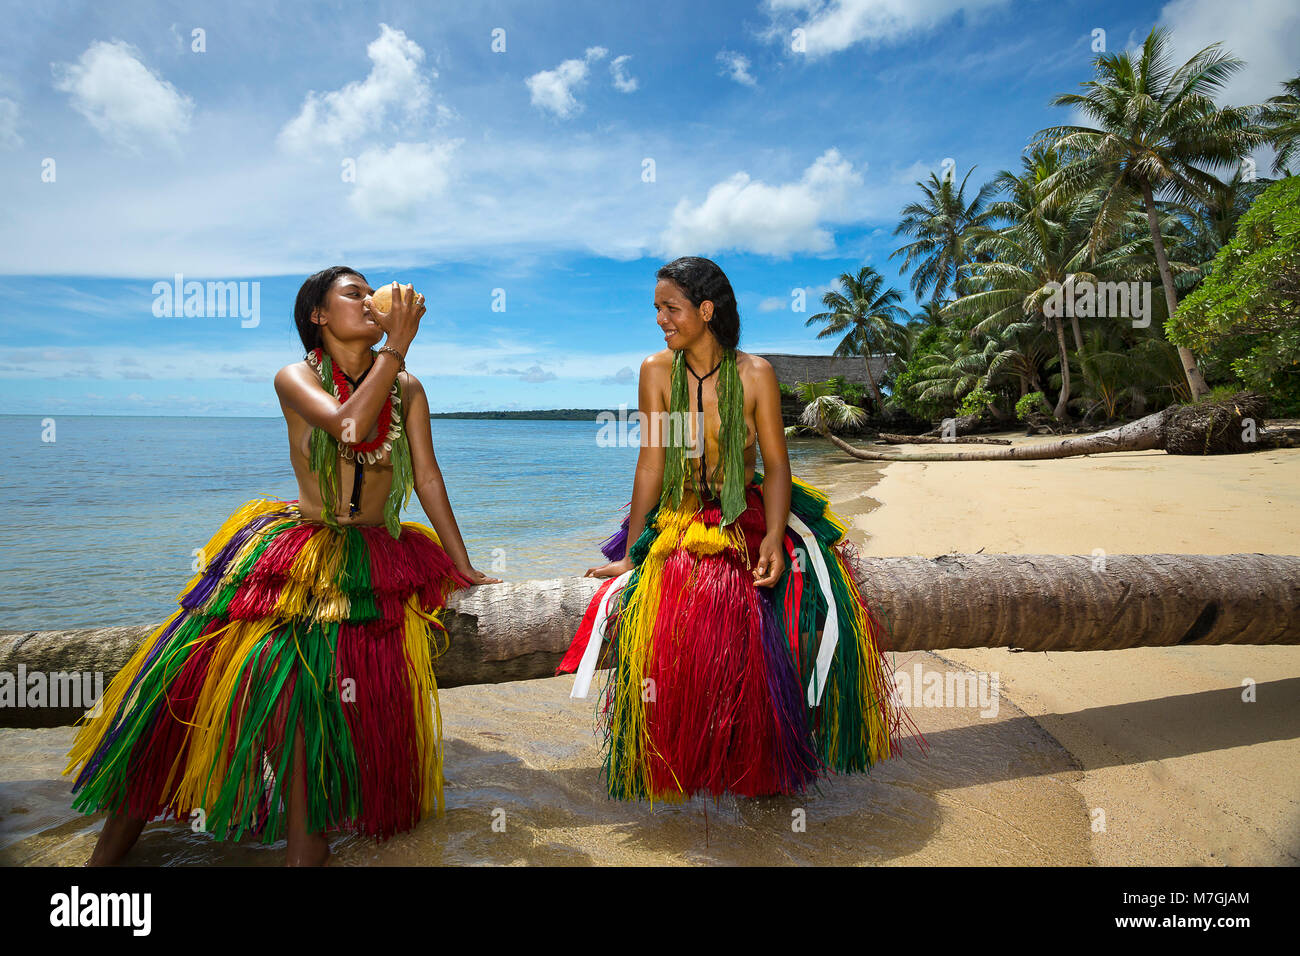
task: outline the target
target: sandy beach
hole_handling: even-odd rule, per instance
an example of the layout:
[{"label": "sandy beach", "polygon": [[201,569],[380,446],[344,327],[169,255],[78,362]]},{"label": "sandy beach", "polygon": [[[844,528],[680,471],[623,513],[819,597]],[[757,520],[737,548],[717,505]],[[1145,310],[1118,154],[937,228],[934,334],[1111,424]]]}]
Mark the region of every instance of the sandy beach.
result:
[{"label": "sandy beach", "polygon": [[[942,658],[976,671],[999,672],[1002,695],[1052,735],[1079,763],[1083,772],[1073,784],[1098,825],[1089,826],[1090,860],[1101,865],[1296,865],[1300,858],[1300,647],[1145,648],[1091,653],[1014,653],[1004,648],[944,651]],[[869,493],[882,507],[857,512],[854,526],[866,536],[864,553],[877,556],[958,553],[1165,553],[1206,554],[1241,553],[1300,554],[1300,450],[1274,450],[1239,456],[1183,457],[1156,451],[1034,462],[890,463]],[[1242,683],[1256,681],[1256,702],[1242,702]],[[1019,443],[1050,440],[1003,434]]]},{"label": "sandy beach", "polygon": [[[832,779],[804,797],[690,802],[683,806],[623,804],[605,797],[595,723],[596,699],[571,700],[572,677],[450,688],[440,694],[446,747],[447,813],[381,845],[349,835],[333,838],[336,865],[544,864],[1129,865],[1295,864],[1300,856],[1300,809],[1295,769],[1300,751],[1300,648],[1224,647],[1039,654],[992,650],[890,654],[894,669],[911,673],[997,672],[1000,690],[996,711],[967,700],[964,706],[913,706],[911,713],[930,747],[924,754],[913,744],[864,775]],[[1178,458],[1157,452],[1044,462],[881,464],[829,457],[797,470],[800,477],[824,489],[866,555],[933,555],[954,551],[1080,553],[1252,551],[1300,555],[1300,451],[1277,451],[1228,458]],[[62,766],[73,730],[0,730],[0,864],[78,865],[89,855],[103,819],[73,813]],[[181,822],[150,823],[129,861],[141,865],[280,865],[284,844],[218,843]],[[1242,703],[1240,684],[1247,676],[1257,682],[1258,702]]]}]

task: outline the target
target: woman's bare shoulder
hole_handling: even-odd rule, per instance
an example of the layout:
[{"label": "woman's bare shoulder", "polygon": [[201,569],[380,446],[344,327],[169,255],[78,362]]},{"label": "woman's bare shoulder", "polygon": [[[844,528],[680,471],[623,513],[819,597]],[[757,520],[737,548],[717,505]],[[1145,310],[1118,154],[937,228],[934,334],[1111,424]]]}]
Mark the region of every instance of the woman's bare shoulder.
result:
[{"label": "woman's bare shoulder", "polygon": [[302,360],[282,367],[275,375],[273,381],[275,388],[279,391],[292,384],[299,384],[315,379],[316,373],[306,361]]},{"label": "woman's bare shoulder", "polygon": [[666,348],[648,356],[642,361],[642,370],[650,370],[659,371],[667,369],[671,369],[674,353],[672,349]]},{"label": "woman's bare shoulder", "polygon": [[743,382],[756,386],[765,387],[772,387],[777,385],[776,373],[769,361],[761,356],[737,351],[737,369]]}]

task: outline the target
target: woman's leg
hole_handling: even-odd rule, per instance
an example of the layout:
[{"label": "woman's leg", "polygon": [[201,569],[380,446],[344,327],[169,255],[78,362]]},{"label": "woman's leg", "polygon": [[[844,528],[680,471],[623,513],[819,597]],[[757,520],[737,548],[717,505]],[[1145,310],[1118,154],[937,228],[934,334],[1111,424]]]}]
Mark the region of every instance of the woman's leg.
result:
[{"label": "woman's leg", "polygon": [[323,831],[313,833],[308,831],[307,798],[303,732],[299,723],[294,734],[290,790],[288,804],[288,821],[286,866],[320,866],[326,863],[330,854],[329,842]]},{"label": "woman's leg", "polygon": [[110,866],[118,864],[134,845],[146,822],[142,819],[132,817],[122,813],[115,813],[108,816],[91,857],[85,866]]}]

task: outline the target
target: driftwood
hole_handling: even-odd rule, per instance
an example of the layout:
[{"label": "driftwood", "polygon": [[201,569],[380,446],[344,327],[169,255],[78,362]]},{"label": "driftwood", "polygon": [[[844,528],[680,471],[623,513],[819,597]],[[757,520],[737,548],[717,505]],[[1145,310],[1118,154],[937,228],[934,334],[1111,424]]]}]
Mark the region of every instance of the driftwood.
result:
[{"label": "driftwood", "polygon": [[1011,440],[983,437],[970,437],[946,438],[927,435],[909,435],[886,433],[879,433],[876,439],[876,443],[891,444],[971,444],[1012,445]]},{"label": "driftwood", "polygon": [[[1065,556],[1061,555],[975,555],[924,557],[860,558],[859,582],[870,604],[879,608],[887,627],[886,649],[900,651],[977,647],[1015,647],[1030,651],[1113,650],[1134,647],[1239,644],[1300,644],[1300,557],[1253,554]],[[483,586],[453,595],[449,605],[450,649],[434,662],[440,685],[448,686],[548,677],[553,674],[599,581],[577,577]],[[0,673],[101,672],[105,686],[152,627],[119,627],[68,631],[0,633]],[[51,726],[75,722],[82,708],[0,707],[0,726]]]},{"label": "driftwood", "polygon": [[1126,452],[1161,449],[1170,454],[1197,455],[1239,453],[1258,450],[1267,446],[1259,439],[1263,429],[1266,398],[1255,393],[1240,393],[1227,400],[1190,405],[1175,405],[1121,426],[1093,434],[1062,438],[1055,441],[991,449],[936,452],[875,451],[856,447],[832,434],[824,436],[849,455],[860,460],[930,462],[953,461],[1044,460],[1111,452]]},{"label": "driftwood", "polygon": [[983,411],[969,414],[946,419],[938,426],[922,433],[924,437],[941,437],[945,433],[957,436],[961,436],[969,434],[978,428],[992,426],[992,418]]}]

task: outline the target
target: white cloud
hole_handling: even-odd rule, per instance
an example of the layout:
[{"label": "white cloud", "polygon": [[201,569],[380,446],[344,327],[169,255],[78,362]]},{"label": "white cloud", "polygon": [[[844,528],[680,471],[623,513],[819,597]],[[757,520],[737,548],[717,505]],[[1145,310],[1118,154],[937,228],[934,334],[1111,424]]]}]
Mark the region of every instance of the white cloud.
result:
[{"label": "white cloud", "polygon": [[72,107],[83,115],[104,138],[113,144],[135,151],[142,145],[160,144],[176,148],[179,136],[189,130],[194,101],[143,64],[136,49],[122,41],[93,41],[75,64],[52,63],[55,90],[70,94]]},{"label": "white cloud", "polygon": [[558,377],[553,372],[545,371],[539,365],[534,365],[520,375],[521,381],[528,383],[542,383],[548,381],[554,380]]},{"label": "white cloud", "polygon": [[398,143],[390,148],[371,148],[362,152],[357,161],[357,185],[347,201],[358,214],[373,220],[393,218],[414,220],[429,202],[443,194],[451,178],[450,167],[451,156],[462,141],[455,140],[447,143]]},{"label": "white cloud", "polygon": [[631,59],[631,55],[621,55],[613,60],[610,65],[610,69],[615,87],[621,92],[628,93],[634,92],[639,87],[639,82],[635,77],[631,77],[626,73],[625,64]]},{"label": "white cloud", "polygon": [[727,76],[738,83],[752,87],[757,85],[757,80],[749,73],[750,63],[748,58],[742,54],[732,51],[722,50],[717,55],[717,60],[722,66],[721,75]]},{"label": "white cloud", "polygon": [[600,384],[605,385],[629,385],[637,383],[637,374],[631,366],[623,366],[613,375],[604,377],[600,380]]},{"label": "white cloud", "polygon": [[367,55],[374,65],[364,80],[350,82],[340,89],[322,94],[309,91],[298,115],[284,126],[278,137],[280,145],[293,152],[306,152],[323,145],[338,147],[382,128],[391,113],[401,110],[409,120],[419,119],[432,99],[429,78],[437,72],[423,70],[424,51],[402,31],[381,23],[381,34],[367,46]]},{"label": "white cloud", "polygon": [[[1174,0],[1162,8],[1158,25],[1171,28],[1169,51],[1175,64],[1180,65],[1204,47],[1221,41],[1223,50],[1246,62],[1226,83],[1219,105],[1243,105],[1259,103],[1282,92],[1281,83],[1297,74],[1295,52],[1300,46],[1300,6],[1292,0],[1240,0],[1232,5],[1232,16],[1224,16],[1224,5],[1206,0]],[[1140,45],[1144,35],[1136,38],[1134,45]]]},{"label": "white cloud", "polygon": [[584,59],[569,59],[562,61],[554,70],[543,70],[527,78],[525,82],[530,92],[532,105],[544,110],[548,110],[561,118],[567,118],[582,110],[583,106],[574,96],[573,91],[583,86],[589,74],[589,64],[604,58],[608,52],[604,47],[587,48]]},{"label": "white cloud", "polygon": [[861,42],[894,42],[912,34],[932,29],[960,12],[967,15],[1005,4],[1010,0],[765,0],[764,6],[771,20],[766,36],[770,39],[779,39],[788,52],[792,52],[792,30],[801,29],[804,46],[803,54],[811,58],[836,53]]},{"label": "white cloud", "polygon": [[672,212],[671,222],[660,238],[665,255],[706,254],[727,249],[782,256],[798,252],[823,252],[833,247],[833,237],[820,223],[840,215],[851,191],[862,184],[862,175],[832,147],[818,157],[797,182],[773,186],[750,178],[746,172],[739,172],[710,189],[704,201],[698,206],[683,198]]}]

